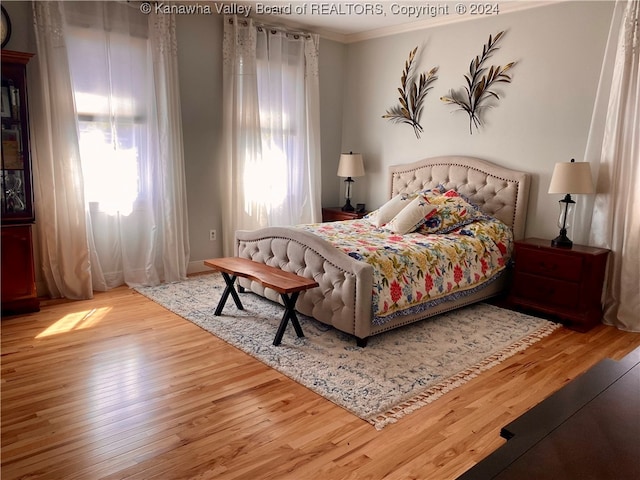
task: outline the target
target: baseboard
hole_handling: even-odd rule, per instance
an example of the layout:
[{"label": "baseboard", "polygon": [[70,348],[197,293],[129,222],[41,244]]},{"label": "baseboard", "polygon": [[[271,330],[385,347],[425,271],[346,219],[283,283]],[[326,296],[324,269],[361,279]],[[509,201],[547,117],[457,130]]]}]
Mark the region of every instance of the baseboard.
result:
[{"label": "baseboard", "polygon": [[203,262],[204,262],[204,258],[203,260],[190,261],[188,265],[187,271],[187,275],[204,272],[212,272],[211,268],[205,266]]}]

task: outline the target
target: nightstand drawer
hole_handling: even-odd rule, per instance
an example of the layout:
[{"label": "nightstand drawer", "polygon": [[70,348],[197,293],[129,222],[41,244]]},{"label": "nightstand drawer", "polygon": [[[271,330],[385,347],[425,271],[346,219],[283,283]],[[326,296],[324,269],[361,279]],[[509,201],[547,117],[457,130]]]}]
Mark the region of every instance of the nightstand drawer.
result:
[{"label": "nightstand drawer", "polygon": [[525,299],[538,303],[568,308],[574,308],[578,306],[579,302],[579,296],[580,284],[532,275],[524,273],[517,273],[514,278],[513,289],[513,295]]},{"label": "nightstand drawer", "polygon": [[542,276],[564,280],[580,282],[582,274],[582,258],[579,256],[558,254],[545,251],[523,248],[518,248],[516,254],[516,261],[519,271]]}]

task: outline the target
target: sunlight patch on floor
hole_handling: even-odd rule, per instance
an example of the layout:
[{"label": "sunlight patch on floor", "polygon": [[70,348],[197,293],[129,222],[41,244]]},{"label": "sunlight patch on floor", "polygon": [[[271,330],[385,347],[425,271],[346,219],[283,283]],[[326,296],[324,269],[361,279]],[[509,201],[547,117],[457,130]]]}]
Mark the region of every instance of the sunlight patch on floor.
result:
[{"label": "sunlight patch on floor", "polygon": [[71,313],[66,315],[43,331],[43,332],[36,336],[38,339],[67,332],[89,328],[95,325],[106,316],[112,307],[103,307],[89,310]]}]

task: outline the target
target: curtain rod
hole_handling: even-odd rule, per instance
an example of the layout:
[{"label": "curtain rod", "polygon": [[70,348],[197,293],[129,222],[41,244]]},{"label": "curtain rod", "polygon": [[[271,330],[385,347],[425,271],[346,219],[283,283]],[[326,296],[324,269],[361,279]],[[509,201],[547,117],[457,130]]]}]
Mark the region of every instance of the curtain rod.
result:
[{"label": "curtain rod", "polygon": [[[288,29],[288,28],[275,25],[271,25],[259,22],[254,19],[254,25],[259,29],[263,29],[273,32],[282,32],[288,35],[296,36],[300,36],[304,38],[311,38],[310,34],[306,32],[293,30]],[[239,23],[245,26],[249,25],[249,21],[242,19],[238,19]],[[228,18],[229,23],[233,24],[235,18]]]}]

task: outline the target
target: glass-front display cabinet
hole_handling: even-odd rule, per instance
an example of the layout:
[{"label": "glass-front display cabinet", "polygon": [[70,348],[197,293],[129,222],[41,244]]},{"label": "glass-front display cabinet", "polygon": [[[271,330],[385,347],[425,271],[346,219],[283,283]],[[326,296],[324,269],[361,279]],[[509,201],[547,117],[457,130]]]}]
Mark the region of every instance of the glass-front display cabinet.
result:
[{"label": "glass-front display cabinet", "polygon": [[1,121],[2,149],[1,172],[1,203],[0,210],[2,222],[1,254],[2,274],[1,280],[2,302],[2,314],[7,314],[37,311],[39,307],[36,290],[33,255],[32,226],[35,220],[32,183],[30,140],[27,95],[26,66],[33,54],[2,50],[0,60],[2,73],[1,78]]}]

